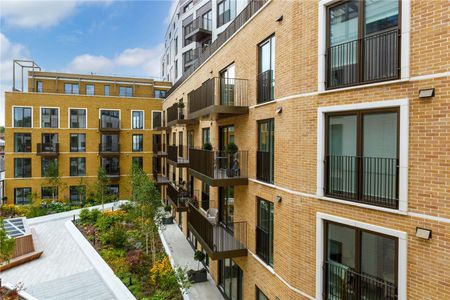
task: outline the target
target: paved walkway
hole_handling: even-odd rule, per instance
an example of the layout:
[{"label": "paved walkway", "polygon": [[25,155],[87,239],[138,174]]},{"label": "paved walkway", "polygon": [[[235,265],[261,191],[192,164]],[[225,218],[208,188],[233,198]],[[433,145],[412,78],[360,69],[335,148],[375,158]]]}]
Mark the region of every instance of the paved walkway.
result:
[{"label": "paved walkway", "polygon": [[[86,256],[67,229],[64,222],[72,219],[74,215],[78,216],[79,210],[72,211],[27,220],[30,227],[35,231],[34,238],[36,249],[44,251],[42,256],[38,259],[6,271],[2,272],[1,277],[3,282],[8,282],[14,284],[20,282],[24,284],[25,290],[33,296],[39,299],[103,299],[108,300],[113,299],[117,299],[112,291],[101,277],[96,268]],[[105,209],[110,209],[113,204],[105,204]]]},{"label": "paved walkway", "polygon": [[[170,256],[173,263],[178,266],[186,266],[190,269],[198,269],[198,263],[193,258],[194,252],[186,238],[176,224],[172,224],[170,225],[165,225],[165,230],[162,231],[162,237],[169,251],[168,255]],[[208,272],[208,282],[199,283],[193,284],[188,293],[188,298],[191,300],[216,300],[214,299],[220,300],[224,299]]]}]

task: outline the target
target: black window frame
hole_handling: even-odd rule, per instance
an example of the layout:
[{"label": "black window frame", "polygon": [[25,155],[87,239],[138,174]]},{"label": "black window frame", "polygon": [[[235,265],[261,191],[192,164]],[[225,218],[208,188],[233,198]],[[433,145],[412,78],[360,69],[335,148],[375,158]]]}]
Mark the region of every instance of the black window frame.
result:
[{"label": "black window frame", "polygon": [[[133,131],[134,130],[143,130],[144,128],[144,121],[145,123],[144,115],[145,115],[143,110],[133,110],[132,113],[131,123]],[[135,113],[137,113],[137,122],[136,122],[135,121]],[[135,128],[136,123],[139,124]]]},{"label": "black window frame", "polygon": [[[32,188],[30,187],[16,187],[18,188],[14,188],[14,204],[17,205],[22,205],[31,204],[32,190]],[[21,201],[21,203],[18,203],[17,199],[18,197],[18,195],[17,195],[19,191],[25,195],[21,195],[21,198],[29,198],[24,201]],[[26,197],[25,194],[25,193],[27,193]]]},{"label": "black window frame", "polygon": [[143,170],[143,157],[141,156],[136,156],[132,157],[132,165],[135,166],[136,166]]},{"label": "black window frame", "polygon": [[[143,152],[143,134],[133,134],[132,137],[132,152]],[[135,141],[135,138],[137,138],[137,141]]]},{"label": "black window frame", "polygon": [[[78,83],[64,83],[64,94],[70,94],[79,95],[80,91],[79,87],[80,88]],[[67,88],[70,87],[70,89]],[[73,88],[76,87],[76,89]]]},{"label": "black window frame", "polygon": [[[70,176],[75,177],[81,177],[86,176],[86,158],[84,157],[71,157],[69,161]],[[84,170],[82,167],[84,164]]]},{"label": "black window frame", "polygon": [[[41,186],[41,199],[44,200],[53,200],[53,189],[55,192],[55,199],[58,199],[58,187]],[[45,195],[45,192],[49,192],[49,195]]]},{"label": "black window frame", "polygon": [[36,81],[36,92],[39,93],[43,93],[43,82],[41,81]]},{"label": "black window frame", "polygon": [[[274,266],[274,230],[275,222],[274,218],[275,214],[275,210],[274,203],[259,197],[257,197],[256,234],[256,254],[263,262],[272,267]],[[267,225],[272,227],[267,229],[270,232],[265,232],[263,227],[260,223],[262,217],[261,214],[261,202],[267,203],[269,209],[268,214],[269,218],[268,222],[270,223]],[[273,215],[270,215],[272,211]],[[272,218],[270,221],[270,217]]]},{"label": "black window frame", "polygon": [[[83,129],[87,128],[87,109],[79,108],[70,108],[69,111],[69,128],[75,129],[79,129],[79,128]],[[83,117],[82,113],[80,116],[80,112],[84,110],[84,126],[80,126],[80,118],[82,118]],[[72,111],[76,111],[76,114],[72,114]],[[77,122],[73,122],[74,119]],[[76,124],[76,126],[72,126],[75,124]]]},{"label": "black window frame", "polygon": [[[41,123],[41,128],[59,128],[59,108],[49,107],[41,107],[40,113]],[[49,118],[49,122],[45,122],[44,117]],[[56,118],[56,125],[55,122],[55,116]],[[56,116],[54,113],[56,110]],[[49,123],[49,126],[45,125]],[[46,113],[49,112],[49,114]]]},{"label": "black window frame", "polygon": [[[32,152],[32,134],[30,133],[14,133],[14,152],[19,153],[28,153]],[[16,140],[18,139],[22,140],[19,142]]]},{"label": "black window frame", "polygon": [[[70,186],[69,189],[69,199],[70,203],[75,204],[83,204],[86,200],[86,186],[84,185],[78,185],[74,186]],[[79,193],[81,189],[84,189],[83,193],[80,196],[80,193]],[[81,200],[79,199],[80,197],[81,199]]]},{"label": "black window frame", "polygon": [[57,168],[59,168],[58,163],[58,159],[53,157],[42,157],[41,160],[41,177],[47,177],[46,174],[46,168],[50,163],[54,162],[56,164]]},{"label": "black window frame", "polygon": [[[14,128],[32,128],[33,114],[33,109],[30,107],[15,107],[17,106],[13,107],[13,120]],[[16,111],[18,111],[21,110],[21,116],[22,116],[21,120],[17,120],[16,117]],[[29,119],[26,120],[24,119],[25,111],[29,111]]]},{"label": "black window frame", "polygon": [[[256,164],[257,170],[257,179],[261,181],[273,184],[274,183],[275,167],[275,121],[274,117],[269,119],[257,120],[257,160]],[[260,148],[261,142],[260,138],[262,137],[260,135],[261,125],[268,124],[269,128],[271,128],[273,133],[272,144],[270,151],[262,151]],[[259,154],[263,152],[268,152],[272,155],[269,158],[269,176],[264,175],[264,171],[258,168],[259,164],[263,163],[264,158],[264,154]],[[271,127],[270,126],[271,123]]]},{"label": "black window frame", "polygon": [[[70,152],[86,152],[86,134],[84,133],[70,133]],[[84,138],[84,147],[80,146],[81,143],[82,146],[83,142],[83,141],[80,142],[80,136],[83,136]],[[75,142],[74,138],[76,137],[76,145],[75,147],[73,143]]]},{"label": "black window frame", "polygon": [[[268,102],[275,99],[275,79],[276,57],[276,38],[274,33],[268,37],[258,44],[258,64],[257,87],[257,104]],[[262,48],[269,43],[269,61],[270,69],[263,71],[262,69],[263,61]]]},{"label": "black window frame", "polygon": [[[31,178],[32,176],[32,159],[30,158],[14,158],[14,178]],[[21,172],[16,172],[18,167],[20,171]],[[21,166],[17,166],[20,162]],[[24,162],[28,162],[27,164]]]}]

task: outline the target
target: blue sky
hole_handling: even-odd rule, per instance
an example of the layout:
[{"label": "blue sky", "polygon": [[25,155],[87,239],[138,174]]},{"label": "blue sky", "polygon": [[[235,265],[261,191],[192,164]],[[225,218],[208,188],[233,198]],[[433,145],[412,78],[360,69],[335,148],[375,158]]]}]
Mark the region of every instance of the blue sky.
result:
[{"label": "blue sky", "polygon": [[1,0],[0,5],[0,90],[1,94],[0,125],[4,125],[4,90],[11,90],[12,82],[12,59],[34,59],[45,71],[58,71],[88,73],[160,77],[159,61],[163,51],[164,34],[166,30],[169,16],[174,4],[171,0],[121,1],[41,1]]}]

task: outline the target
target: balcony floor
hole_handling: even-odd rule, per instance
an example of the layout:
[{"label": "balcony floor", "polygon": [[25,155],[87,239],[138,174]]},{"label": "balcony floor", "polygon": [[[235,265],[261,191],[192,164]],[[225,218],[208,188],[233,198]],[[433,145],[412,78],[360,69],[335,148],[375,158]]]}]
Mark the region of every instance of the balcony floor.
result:
[{"label": "balcony floor", "polygon": [[208,176],[190,168],[189,170],[191,174],[192,175],[203,181],[205,181],[210,185],[216,187],[220,187],[240,185],[247,185],[248,183],[248,177],[238,176],[228,177],[226,173],[227,169],[218,169],[214,171],[214,178],[212,178]]},{"label": "balcony floor", "polygon": [[174,161],[168,158],[167,157],[167,162],[175,167],[188,167],[189,165],[189,160],[187,159],[182,158],[178,157],[177,161]]},{"label": "balcony floor", "polygon": [[212,105],[207,107],[191,113],[189,113],[189,119],[192,120],[207,116],[211,116],[211,119],[216,120],[234,116],[248,114],[249,108],[245,106],[236,106],[216,105]]}]

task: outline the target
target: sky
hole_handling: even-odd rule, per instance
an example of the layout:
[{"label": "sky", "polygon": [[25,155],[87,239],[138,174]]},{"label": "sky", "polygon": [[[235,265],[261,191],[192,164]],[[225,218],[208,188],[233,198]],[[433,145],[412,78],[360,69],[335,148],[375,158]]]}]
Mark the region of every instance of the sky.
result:
[{"label": "sky", "polygon": [[108,0],[92,1],[58,0],[48,1],[0,0],[0,126],[4,126],[4,92],[12,90],[12,59],[26,59],[33,60],[45,71],[69,72],[149,77],[160,78],[160,58],[164,49],[164,35],[174,7],[174,0],[162,0],[120,1]]}]

